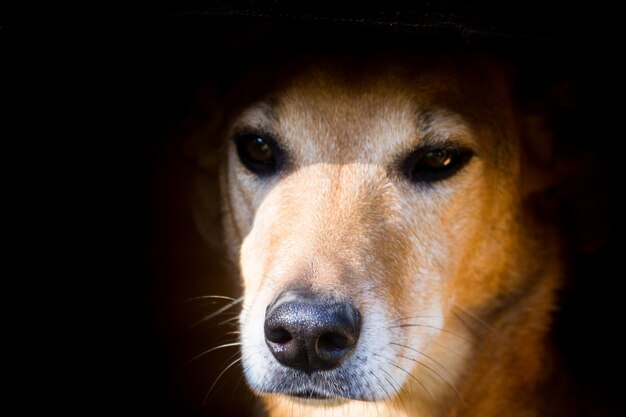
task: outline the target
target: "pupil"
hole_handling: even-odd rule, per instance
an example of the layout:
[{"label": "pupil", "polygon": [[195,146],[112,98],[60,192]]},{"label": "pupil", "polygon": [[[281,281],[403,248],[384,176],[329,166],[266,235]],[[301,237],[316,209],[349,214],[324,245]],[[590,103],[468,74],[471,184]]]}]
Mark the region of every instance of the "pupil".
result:
[{"label": "pupil", "polygon": [[254,139],[250,151],[251,156],[255,159],[259,161],[266,161],[272,158],[272,152],[270,147],[268,143],[266,143],[263,139],[259,137]]},{"label": "pupil", "polygon": [[270,152],[269,144],[268,146],[266,143],[261,143],[260,141],[260,149],[262,153],[267,154]]},{"label": "pupil", "polygon": [[439,150],[437,151],[433,151],[428,154],[428,158],[430,161],[430,165],[433,166],[445,167],[451,164],[452,160],[452,156],[451,153],[445,150]]},{"label": "pupil", "polygon": [[234,138],[236,149],[240,163],[250,171],[260,177],[270,176],[277,172],[281,167],[281,158],[282,154],[280,148],[278,148],[272,138],[252,133],[254,134],[242,134],[241,136]]}]

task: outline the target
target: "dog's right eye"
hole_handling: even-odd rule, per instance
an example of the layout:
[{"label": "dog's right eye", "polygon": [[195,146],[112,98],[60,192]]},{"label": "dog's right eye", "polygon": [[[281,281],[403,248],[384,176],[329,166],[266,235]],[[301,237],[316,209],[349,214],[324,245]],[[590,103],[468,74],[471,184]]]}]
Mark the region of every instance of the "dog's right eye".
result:
[{"label": "dog's right eye", "polygon": [[253,134],[247,134],[236,137],[235,142],[238,155],[241,162],[247,169],[260,176],[268,176],[273,174],[279,170],[282,159],[282,153],[274,141],[269,136],[265,136]]}]

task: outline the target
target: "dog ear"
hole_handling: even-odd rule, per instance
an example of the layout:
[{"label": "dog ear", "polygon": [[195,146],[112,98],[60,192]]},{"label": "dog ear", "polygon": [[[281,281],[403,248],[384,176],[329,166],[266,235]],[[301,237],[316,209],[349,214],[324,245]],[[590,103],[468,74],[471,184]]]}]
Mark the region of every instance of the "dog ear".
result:
[{"label": "dog ear", "polygon": [[195,183],[191,195],[192,212],[199,231],[204,240],[213,246],[223,246],[223,234],[221,219],[220,171],[225,163],[226,155],[226,139],[233,116],[247,103],[253,102],[261,93],[262,88],[255,88],[254,83],[233,70],[230,74],[220,73],[208,79],[197,88],[189,110],[181,125],[181,133],[185,138],[183,153],[196,167]]},{"label": "dog ear", "polygon": [[218,84],[206,81],[196,89],[190,108],[181,123],[180,134],[184,137],[183,152],[185,159],[191,162],[195,168],[194,182],[190,189],[190,198],[192,214],[198,231],[205,242],[214,247],[220,247],[223,243],[222,235],[219,181],[219,170],[225,156],[223,149],[223,129],[224,122],[223,107],[219,99]]},{"label": "dog ear", "polygon": [[229,122],[229,113],[247,98],[246,93],[238,87],[251,62],[256,62],[250,56],[258,47],[259,41],[270,32],[272,25],[234,25],[224,30],[224,36],[209,56],[204,57],[202,69],[203,78],[196,84],[187,113],[180,124],[180,135],[184,137],[183,152],[185,159],[196,167],[195,183],[191,191],[191,208],[199,232],[204,240],[213,246],[219,247],[223,245],[220,198],[219,173],[226,157],[224,142]]},{"label": "dog ear", "polygon": [[574,151],[560,146],[556,142],[555,133],[550,127],[549,119],[544,112],[536,109],[523,115],[521,148],[522,162],[522,191],[524,195],[528,195],[544,191],[559,185],[578,172],[583,168],[585,156]]},{"label": "dog ear", "polygon": [[522,113],[522,187],[523,195],[536,201],[541,200],[544,206],[548,204],[556,210],[568,243],[577,251],[592,252],[599,248],[605,241],[610,227],[610,187],[608,179],[611,175],[606,158],[597,148],[598,140],[594,121],[587,110],[579,95],[578,86],[568,81],[561,80],[551,83],[544,93],[524,103]]}]

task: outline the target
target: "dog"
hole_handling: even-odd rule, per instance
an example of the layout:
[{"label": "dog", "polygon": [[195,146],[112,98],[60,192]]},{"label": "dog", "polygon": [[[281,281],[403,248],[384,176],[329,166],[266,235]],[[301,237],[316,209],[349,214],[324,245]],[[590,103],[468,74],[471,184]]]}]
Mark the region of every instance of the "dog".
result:
[{"label": "dog", "polygon": [[243,370],[249,387],[262,398],[269,416],[522,416],[571,415],[564,394],[568,389],[549,337],[558,289],[562,286],[561,244],[552,209],[534,204],[534,197],[557,182],[555,153],[547,126],[520,106],[512,85],[512,68],[492,57],[465,53],[417,56],[383,53],[350,57],[332,54],[290,61],[285,70],[252,68],[254,75],[238,82],[239,90],[229,95],[234,102],[223,117],[224,156],[219,172],[224,240],[231,259],[237,266],[244,287],[243,306],[239,320]]}]

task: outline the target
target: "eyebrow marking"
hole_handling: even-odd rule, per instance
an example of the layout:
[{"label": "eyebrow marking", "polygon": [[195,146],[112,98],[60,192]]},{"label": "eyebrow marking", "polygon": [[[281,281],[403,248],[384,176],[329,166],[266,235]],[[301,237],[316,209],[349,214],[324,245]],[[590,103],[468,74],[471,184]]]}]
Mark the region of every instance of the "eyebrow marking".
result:
[{"label": "eyebrow marking", "polygon": [[416,122],[417,127],[419,131],[429,131],[433,129],[434,120],[436,116],[435,114],[435,110],[431,109],[427,109],[422,111],[417,115]]},{"label": "eyebrow marking", "polygon": [[234,124],[233,129],[236,131],[256,130],[267,131],[272,131],[271,127],[279,122],[279,119],[277,111],[278,103],[276,99],[266,99],[266,100],[259,102],[253,104],[244,110],[242,112]]},{"label": "eyebrow marking", "polygon": [[472,138],[471,128],[466,119],[461,114],[444,109],[438,108],[423,109],[416,117],[415,122],[418,137],[423,141],[431,143],[436,143],[463,142],[458,140],[460,138]]}]

